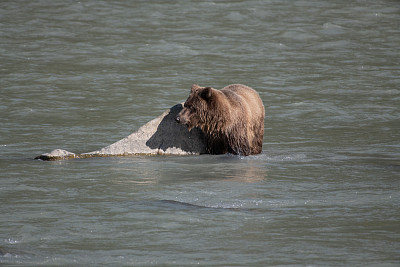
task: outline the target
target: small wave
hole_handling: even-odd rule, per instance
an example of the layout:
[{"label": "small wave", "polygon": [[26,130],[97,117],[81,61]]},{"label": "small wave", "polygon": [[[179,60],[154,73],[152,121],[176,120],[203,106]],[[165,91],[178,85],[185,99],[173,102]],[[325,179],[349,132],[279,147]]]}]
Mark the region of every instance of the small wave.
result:
[{"label": "small wave", "polygon": [[293,161],[299,161],[304,160],[307,158],[306,154],[302,153],[292,154],[286,154],[274,155],[266,153],[263,153],[259,155],[249,156],[252,157],[254,159],[262,161],[271,162]]},{"label": "small wave", "polygon": [[234,204],[232,205],[221,204],[206,206],[208,205],[200,205],[174,200],[161,200],[158,202],[169,207],[183,209],[208,209],[217,210],[221,209],[236,210],[238,209],[242,206]]},{"label": "small wave", "polygon": [[5,243],[11,244],[15,244],[19,243],[19,241],[14,239],[15,238],[7,238],[6,240],[5,238]]}]

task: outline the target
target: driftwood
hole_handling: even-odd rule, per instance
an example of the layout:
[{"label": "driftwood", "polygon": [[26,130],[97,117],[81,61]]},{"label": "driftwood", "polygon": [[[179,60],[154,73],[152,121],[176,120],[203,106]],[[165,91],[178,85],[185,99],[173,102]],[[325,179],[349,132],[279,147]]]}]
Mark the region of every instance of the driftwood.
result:
[{"label": "driftwood", "polygon": [[202,154],[206,153],[205,137],[202,131],[198,128],[194,128],[189,132],[186,126],[178,124],[175,120],[176,116],[183,109],[182,104],[177,104],[156,118],[141,127],[137,131],[122,139],[114,143],[99,150],[91,152],[78,154],[60,149],[56,149],[50,152],[36,157],[35,159],[46,160],[57,160],[77,158],[101,157],[120,156],[143,155],[183,155]]}]

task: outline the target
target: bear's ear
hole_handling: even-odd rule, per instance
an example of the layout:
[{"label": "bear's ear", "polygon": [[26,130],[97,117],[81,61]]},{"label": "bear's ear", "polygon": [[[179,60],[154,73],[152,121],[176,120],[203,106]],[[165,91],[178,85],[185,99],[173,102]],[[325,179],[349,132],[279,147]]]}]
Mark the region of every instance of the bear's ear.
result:
[{"label": "bear's ear", "polygon": [[202,88],[198,85],[197,84],[193,84],[191,88],[192,93],[193,92],[197,89]]},{"label": "bear's ear", "polygon": [[210,87],[206,87],[202,90],[201,95],[201,97],[206,100],[210,99],[212,95],[212,88]]}]

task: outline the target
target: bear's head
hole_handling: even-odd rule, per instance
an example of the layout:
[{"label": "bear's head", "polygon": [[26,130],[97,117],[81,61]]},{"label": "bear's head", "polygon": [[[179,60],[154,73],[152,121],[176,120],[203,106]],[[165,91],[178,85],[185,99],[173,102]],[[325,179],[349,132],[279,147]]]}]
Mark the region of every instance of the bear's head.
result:
[{"label": "bear's head", "polygon": [[190,94],[188,98],[185,102],[183,108],[177,116],[176,120],[178,123],[186,125],[188,127],[189,131],[193,128],[198,126],[201,128],[207,122],[207,118],[210,114],[209,106],[212,99],[213,91],[212,87],[201,87],[196,84],[192,85]]}]

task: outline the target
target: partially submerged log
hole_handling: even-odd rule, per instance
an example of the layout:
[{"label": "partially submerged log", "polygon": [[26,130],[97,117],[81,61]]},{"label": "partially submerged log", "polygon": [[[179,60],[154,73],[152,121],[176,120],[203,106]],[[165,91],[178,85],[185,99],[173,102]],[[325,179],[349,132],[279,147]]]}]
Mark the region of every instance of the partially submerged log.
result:
[{"label": "partially submerged log", "polygon": [[176,116],[183,108],[182,104],[177,104],[156,118],[141,127],[137,131],[122,139],[110,145],[98,150],[92,152],[77,154],[61,149],[56,149],[50,152],[36,157],[35,159],[46,160],[57,160],[77,158],[101,157],[120,156],[143,155],[183,155],[202,154],[207,153],[206,148],[205,136],[201,130],[196,127],[189,132],[186,126],[179,124],[175,121]]}]

